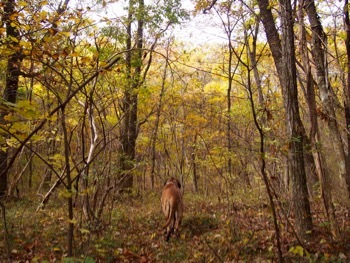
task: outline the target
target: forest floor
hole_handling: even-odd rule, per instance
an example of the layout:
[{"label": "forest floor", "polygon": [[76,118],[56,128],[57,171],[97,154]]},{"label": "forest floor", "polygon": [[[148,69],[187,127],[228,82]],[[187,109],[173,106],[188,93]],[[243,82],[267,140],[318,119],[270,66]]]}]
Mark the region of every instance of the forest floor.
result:
[{"label": "forest floor", "polygon": [[[74,246],[75,258],[66,258],[67,230],[67,208],[63,203],[50,204],[43,210],[35,212],[38,204],[27,200],[2,201],[6,208],[7,238],[5,240],[4,218],[2,218],[0,233],[0,262],[7,262],[7,256],[11,257],[10,262],[277,262],[277,251],[272,217],[268,206],[260,203],[258,205],[234,202],[229,206],[223,203],[221,199],[189,194],[185,195],[185,211],[180,236],[171,238],[169,242],[164,241],[162,226],[164,221],[160,206],[159,194],[149,193],[140,197],[130,198],[121,202],[115,202],[113,207],[106,207],[104,220],[94,230],[76,224]],[[286,262],[350,262],[350,221],[347,213],[341,211],[338,215],[338,221],[344,237],[340,241],[334,241],[328,230],[327,223],[321,218],[322,210],[316,203],[313,207],[313,214],[321,216],[313,218],[315,229],[310,240],[302,245],[297,242],[293,234],[292,228],[285,223],[280,225],[281,229],[281,244],[283,256]],[[280,222],[287,222],[283,217]],[[76,214],[77,219],[82,215]]]}]

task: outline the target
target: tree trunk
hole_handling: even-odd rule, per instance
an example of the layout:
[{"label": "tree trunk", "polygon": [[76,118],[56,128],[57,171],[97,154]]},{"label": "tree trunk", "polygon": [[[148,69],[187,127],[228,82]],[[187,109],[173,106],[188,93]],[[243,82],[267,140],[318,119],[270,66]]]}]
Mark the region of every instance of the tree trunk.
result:
[{"label": "tree trunk", "polygon": [[[347,157],[344,148],[337,120],[335,109],[335,103],[328,78],[327,57],[327,38],[320,21],[315,5],[314,0],[305,0],[303,7],[308,16],[312,32],[312,40],[313,46],[311,51],[316,68],[317,80],[317,84],[320,92],[320,96],[323,109],[328,118],[327,119],[328,128],[332,136],[333,148],[336,155],[340,180],[341,179],[344,183],[349,174],[349,168],[346,162]],[[348,193],[350,198],[350,185],[347,185]]]},{"label": "tree trunk", "polygon": [[289,139],[289,148],[288,159],[290,166],[290,170],[293,205],[295,214],[295,222],[298,235],[302,238],[306,238],[312,229],[312,220],[309,201],[304,161],[303,146],[305,143],[305,132],[300,117],[299,110],[297,86],[296,75],[296,63],[294,42],[293,19],[293,12],[291,4],[289,0],[280,0],[281,23],[283,38],[282,50],[283,66],[282,85],[285,89],[284,97],[287,119],[287,127]]},{"label": "tree trunk", "polygon": [[[267,39],[269,45],[274,61],[278,76],[282,76],[282,69],[283,69],[281,48],[281,42],[275,23],[274,18],[271,11],[271,7],[269,1],[270,0],[258,0],[258,4],[259,6],[262,23],[263,23]],[[283,89],[282,92],[284,92]]]},{"label": "tree trunk", "polygon": [[[13,21],[12,14],[16,13],[15,12],[15,0],[9,0],[5,1],[3,21],[6,27],[6,33],[9,43],[7,48],[12,50],[12,52],[8,59],[7,63],[6,74],[6,81],[5,88],[3,96],[3,100],[7,102],[14,103],[16,102],[17,93],[22,60],[23,60],[19,45],[20,34],[16,27],[12,25]],[[9,169],[7,161],[8,159],[8,153],[6,149],[7,146],[4,142],[2,148],[0,151],[0,196],[5,196],[8,184],[8,169]],[[0,109],[0,122],[3,123],[5,122],[4,118],[7,113],[4,109]],[[16,39],[18,41],[13,41],[12,39]]]},{"label": "tree trunk", "polygon": [[[330,223],[333,234],[335,237],[339,236],[339,229],[336,220],[334,206],[332,200],[332,194],[330,180],[331,180],[329,170],[325,161],[324,153],[323,153],[317,117],[316,100],[315,96],[314,83],[312,76],[308,50],[307,48],[306,31],[304,23],[303,24],[304,18],[303,10],[299,9],[300,38],[300,52],[306,77],[306,100],[308,105],[310,118],[310,145],[315,163],[315,172],[320,181],[321,187],[320,187],[325,213]],[[301,1],[301,6],[303,6],[303,1]]]},{"label": "tree trunk", "polygon": [[[254,34],[251,34],[252,40],[252,46],[248,45],[247,46],[247,50],[251,65],[253,73],[254,73],[254,78],[258,94],[258,97],[259,107],[264,108],[265,106],[265,101],[262,87],[262,83],[259,71],[257,65],[257,42],[259,30],[260,21],[257,19],[255,26]],[[247,30],[244,31],[245,37],[247,40],[248,38],[248,34]]]},{"label": "tree trunk", "polygon": [[[347,127],[347,142],[348,146],[347,161],[347,165],[350,165],[350,149],[349,151],[350,143],[350,27],[349,8],[349,4],[348,0],[345,0],[344,7],[344,25],[346,33],[346,40],[345,42],[347,58],[347,86],[345,89],[345,103],[344,103],[346,123]],[[345,178],[348,191],[350,194],[350,168],[349,168]]]},{"label": "tree trunk", "polygon": [[[156,145],[160,120],[162,107],[163,107],[163,98],[165,94],[166,88],[165,86],[166,82],[166,78],[168,70],[168,61],[166,61],[164,68],[162,79],[162,84],[157,107],[156,114],[156,118],[153,130],[151,146],[151,155],[152,153],[151,162],[151,185],[152,191],[154,188],[154,184],[156,171]],[[166,51],[167,57],[169,56],[170,41],[168,43]]]},{"label": "tree trunk", "polygon": [[296,72],[294,48],[294,39],[293,24],[291,4],[288,0],[280,0],[281,13],[280,16],[283,29],[284,42],[282,46],[272,13],[270,4],[268,0],[258,0],[261,18],[272,54],[282,89],[282,93],[284,100],[284,105],[287,117],[286,116],[287,133],[289,137],[288,172],[290,179],[292,190],[293,205],[296,221],[298,236],[305,237],[307,232],[312,229],[312,222],[306,182],[306,177],[303,152],[303,148],[305,131],[300,118],[298,103],[298,98],[296,80]]},{"label": "tree trunk", "polygon": [[249,94],[249,98],[254,121],[254,123],[259,133],[260,140],[259,155],[261,163],[260,171],[265,185],[270,204],[271,211],[272,213],[275,231],[276,239],[278,254],[278,262],[283,262],[280,233],[280,228],[277,215],[276,207],[274,202],[273,193],[271,189],[270,183],[268,179],[268,175],[266,171],[266,158],[265,145],[265,135],[261,126],[258,121],[256,107],[254,103],[252,87],[251,83],[250,68],[248,71],[248,82],[247,89]]},{"label": "tree trunk", "polygon": [[193,172],[193,190],[197,193],[199,189],[198,188],[198,180],[199,176],[197,170],[197,154],[196,152],[198,140],[198,134],[196,134],[194,140],[192,149],[191,160]]},{"label": "tree trunk", "polygon": [[132,0],[130,0],[129,9],[127,31],[127,49],[128,51],[126,55],[127,79],[127,85],[125,89],[123,105],[124,114],[121,127],[121,144],[120,165],[121,189],[124,190],[132,188],[133,184],[133,175],[132,171],[134,167],[136,148],[136,141],[138,134],[138,118],[137,114],[138,106],[138,91],[141,81],[142,59],[143,52],[142,50],[143,46],[144,2],[143,0],[138,0],[138,6],[136,44],[136,53],[132,48],[132,22],[134,14],[134,4]]},{"label": "tree trunk", "polygon": [[61,118],[61,122],[63,134],[64,144],[64,153],[66,180],[67,180],[66,189],[68,192],[67,198],[68,220],[67,243],[67,256],[72,258],[73,254],[74,232],[74,223],[73,194],[73,182],[71,174],[70,163],[70,150],[68,134],[66,123],[65,106],[63,106],[61,110],[62,115]]},{"label": "tree trunk", "polygon": [[[228,1],[227,4],[226,15],[227,21],[224,21],[223,16],[219,15],[224,28],[228,43],[227,47],[228,49],[228,64],[227,73],[225,70],[223,74],[227,74],[228,83],[227,87],[226,96],[227,111],[226,116],[226,130],[227,150],[228,154],[227,161],[227,173],[230,178],[232,178],[233,170],[232,155],[233,149],[232,126],[232,96],[233,82],[235,73],[237,66],[234,69],[233,60],[235,52],[233,45],[233,35],[232,35],[234,27],[234,23],[232,24],[230,20],[230,16],[231,8],[233,1]],[[208,10],[215,6],[213,4]]]},{"label": "tree trunk", "polygon": [[231,28],[226,29],[229,43],[228,44],[229,53],[228,70],[227,74],[228,74],[227,100],[227,143],[228,153],[227,170],[229,178],[233,177],[232,176],[233,171],[232,162],[232,157],[231,157],[233,149],[232,140],[233,140],[232,135],[232,104],[231,95],[233,83],[234,74],[232,62],[233,58],[233,49],[231,36],[232,30]]}]

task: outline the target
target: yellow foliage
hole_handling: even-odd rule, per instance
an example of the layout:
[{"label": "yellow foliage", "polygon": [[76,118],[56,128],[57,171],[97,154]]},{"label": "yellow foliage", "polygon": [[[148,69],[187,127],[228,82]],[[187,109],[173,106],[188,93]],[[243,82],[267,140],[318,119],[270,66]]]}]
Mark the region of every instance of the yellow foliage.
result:
[{"label": "yellow foliage", "polygon": [[70,37],[71,33],[69,32],[60,32],[61,35],[68,37]]},{"label": "yellow foliage", "polygon": [[76,224],[78,221],[75,219],[68,219],[68,223]]},{"label": "yellow foliage", "polygon": [[13,42],[19,43],[19,40],[17,38],[10,36],[9,39]]},{"label": "yellow foliage", "polygon": [[33,86],[33,92],[37,93],[38,94],[42,93],[44,91],[43,88],[42,84],[38,83],[35,83]]},{"label": "yellow foliage", "polygon": [[24,1],[18,1],[17,4],[19,7],[25,7],[29,5],[28,2]]},{"label": "yellow foliage", "polygon": [[107,122],[112,125],[116,125],[118,123],[118,119],[116,115],[107,115],[106,118]]},{"label": "yellow foliage", "polygon": [[68,198],[72,197],[72,192],[67,190],[65,187],[64,189],[63,189],[59,192],[59,196],[64,198]]}]

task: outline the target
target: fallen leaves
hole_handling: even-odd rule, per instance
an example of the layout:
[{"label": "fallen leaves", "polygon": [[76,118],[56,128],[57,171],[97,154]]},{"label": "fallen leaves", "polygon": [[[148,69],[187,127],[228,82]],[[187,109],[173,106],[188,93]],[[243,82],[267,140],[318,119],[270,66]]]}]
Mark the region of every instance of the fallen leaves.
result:
[{"label": "fallen leaves", "polygon": [[[79,218],[75,217],[75,256],[72,260],[65,257],[67,222],[64,206],[58,204],[54,207],[47,207],[44,211],[34,212],[37,204],[31,203],[16,203],[8,207],[8,212],[9,231],[11,239],[11,261],[16,262],[40,262],[44,261],[55,262],[185,262],[250,261],[259,261],[274,260],[276,256],[275,235],[268,206],[237,203],[229,211],[223,202],[208,201],[205,197],[187,198],[186,211],[183,220],[179,237],[172,239],[169,243],[164,241],[161,225],[163,221],[158,196],[150,195],[139,199],[115,203],[110,213],[106,214],[105,221],[100,223],[101,227],[97,230],[81,224]],[[298,244],[291,230],[280,215],[283,256],[292,261],[308,260],[325,261],[336,260],[345,261],[350,259],[350,227],[347,222],[344,226],[344,239],[337,242],[333,241],[323,218],[315,218],[314,238],[302,246]],[[339,219],[346,223],[346,212],[337,215]],[[5,246],[0,244],[0,254],[4,254]]]}]

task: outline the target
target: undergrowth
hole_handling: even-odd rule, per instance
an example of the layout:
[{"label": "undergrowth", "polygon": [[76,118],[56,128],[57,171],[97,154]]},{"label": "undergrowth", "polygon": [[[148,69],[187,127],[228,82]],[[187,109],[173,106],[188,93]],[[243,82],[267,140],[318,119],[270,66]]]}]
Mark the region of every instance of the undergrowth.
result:
[{"label": "undergrowth", "polygon": [[[164,241],[162,226],[164,222],[158,194],[149,193],[139,197],[124,199],[116,202],[109,207],[105,207],[105,215],[99,224],[93,227],[76,224],[74,245],[75,257],[71,258],[66,258],[67,230],[67,220],[66,207],[63,202],[52,202],[46,209],[36,212],[37,204],[26,200],[13,200],[4,202],[6,209],[7,237],[9,253],[12,262],[225,262],[276,261],[277,257],[272,217],[268,206],[259,204],[247,204],[235,202],[229,205],[218,198],[189,194],[185,194],[185,212],[179,237],[172,237],[168,243]],[[324,220],[320,218],[314,218],[315,230],[311,240],[302,245],[297,242],[290,228],[280,214],[283,256],[287,261],[302,262],[345,262],[350,260],[350,226],[346,213],[339,213],[338,218],[343,224],[343,239],[335,241],[331,238]],[[0,242],[0,260],[7,260],[7,242]],[[5,241],[5,230],[1,228],[0,240]],[[81,215],[76,211],[77,223]],[[319,209],[318,204],[314,204],[314,209]]]}]

